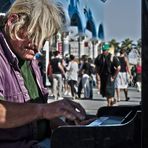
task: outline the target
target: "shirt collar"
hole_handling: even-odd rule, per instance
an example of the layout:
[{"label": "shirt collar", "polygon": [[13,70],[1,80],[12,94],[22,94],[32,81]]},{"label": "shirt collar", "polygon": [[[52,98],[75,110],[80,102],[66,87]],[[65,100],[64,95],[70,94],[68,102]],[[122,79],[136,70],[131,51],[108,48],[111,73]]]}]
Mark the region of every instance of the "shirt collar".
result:
[{"label": "shirt collar", "polygon": [[10,64],[14,66],[18,66],[18,60],[16,56],[12,51],[4,35],[4,33],[0,32],[0,41],[4,52],[6,57]]}]

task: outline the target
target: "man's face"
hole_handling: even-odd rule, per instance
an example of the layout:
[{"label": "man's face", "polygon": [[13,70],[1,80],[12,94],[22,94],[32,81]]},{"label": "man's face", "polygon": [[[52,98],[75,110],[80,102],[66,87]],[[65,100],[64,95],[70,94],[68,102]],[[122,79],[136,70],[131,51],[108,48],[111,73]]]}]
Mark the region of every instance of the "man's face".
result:
[{"label": "man's face", "polygon": [[19,40],[21,39],[10,39],[10,43],[12,47],[12,48],[11,50],[20,58],[24,60],[32,60],[35,55],[37,51],[37,46],[35,44],[34,45],[30,39],[29,40],[26,34],[25,36],[26,32],[25,31],[21,31],[20,37],[23,39]]},{"label": "man's face", "polygon": [[103,53],[105,55],[109,54],[108,53],[108,50],[104,50]]},{"label": "man's face", "polygon": [[[34,44],[31,39],[28,38],[27,29],[27,27],[25,27],[21,28],[18,32],[18,35],[20,39],[16,38],[12,39],[9,37],[10,40],[8,41],[10,41],[11,49],[18,57],[24,60],[32,60],[36,53],[38,48],[37,49],[37,45]],[[18,19],[19,19],[18,15],[16,14],[11,14],[13,15],[9,16],[6,26],[7,27],[9,28],[10,27],[13,25],[13,21],[14,22]]]}]

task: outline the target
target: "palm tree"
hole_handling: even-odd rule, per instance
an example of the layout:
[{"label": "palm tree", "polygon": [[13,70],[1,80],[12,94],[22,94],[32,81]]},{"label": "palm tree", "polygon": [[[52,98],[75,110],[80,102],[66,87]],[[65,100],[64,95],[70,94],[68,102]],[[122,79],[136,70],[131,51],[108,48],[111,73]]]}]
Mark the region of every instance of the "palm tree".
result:
[{"label": "palm tree", "polygon": [[128,38],[127,38],[123,41],[122,42],[121,48],[125,48],[127,53],[129,53],[131,51],[132,47],[133,40],[131,40]]},{"label": "palm tree", "polygon": [[114,39],[112,39],[109,43],[111,47],[114,47],[115,52],[117,52],[119,48],[119,42],[118,42]]},{"label": "palm tree", "polygon": [[137,44],[136,48],[137,48],[139,54],[141,55],[141,51],[142,43],[140,38],[138,41],[137,39]]}]

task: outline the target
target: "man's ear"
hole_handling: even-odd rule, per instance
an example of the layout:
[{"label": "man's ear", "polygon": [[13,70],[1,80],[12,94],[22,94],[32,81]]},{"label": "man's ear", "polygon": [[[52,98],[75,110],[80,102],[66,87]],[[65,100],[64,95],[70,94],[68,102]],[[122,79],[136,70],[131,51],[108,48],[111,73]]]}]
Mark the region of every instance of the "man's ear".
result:
[{"label": "man's ear", "polygon": [[8,17],[7,24],[9,26],[10,26],[15,23],[18,19],[18,17],[19,19],[18,14],[12,14]]}]

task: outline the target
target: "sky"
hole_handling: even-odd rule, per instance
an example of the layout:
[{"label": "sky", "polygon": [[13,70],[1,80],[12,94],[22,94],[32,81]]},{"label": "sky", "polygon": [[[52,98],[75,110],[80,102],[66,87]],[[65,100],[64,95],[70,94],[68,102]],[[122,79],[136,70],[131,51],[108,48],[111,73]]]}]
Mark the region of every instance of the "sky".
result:
[{"label": "sky", "polygon": [[119,41],[121,41],[125,39],[126,38],[130,38],[131,40],[136,41],[140,38],[141,38],[141,0],[109,0],[105,3],[104,10],[104,23],[105,38],[106,40],[110,40],[113,38],[114,38]]},{"label": "sky", "polygon": [[[136,42],[137,40],[141,38],[141,1],[143,0],[107,0],[106,3],[103,3],[99,0],[80,0],[81,9],[82,8],[84,8],[86,4],[87,6],[91,8],[92,11],[94,16],[97,20],[96,24],[97,28],[99,23],[100,25],[100,20],[102,24],[103,22],[104,30],[105,41],[109,41],[114,38],[115,39],[118,41],[122,41],[126,39],[126,38],[130,38],[132,40]],[[69,0],[56,0],[65,3],[69,2]],[[101,10],[105,9],[104,10],[104,11]],[[10,0],[12,1],[14,0]]]},{"label": "sky", "polygon": [[109,41],[113,39],[113,38],[120,42],[126,39],[127,38],[129,38],[135,42],[137,42],[137,40],[141,38],[141,4],[142,0],[108,0],[104,3],[103,3],[99,0],[82,0],[80,1],[84,4],[88,4],[88,7],[90,7],[96,20],[97,20],[96,25],[97,27],[100,23],[102,23],[104,27],[104,31],[105,41]]}]

